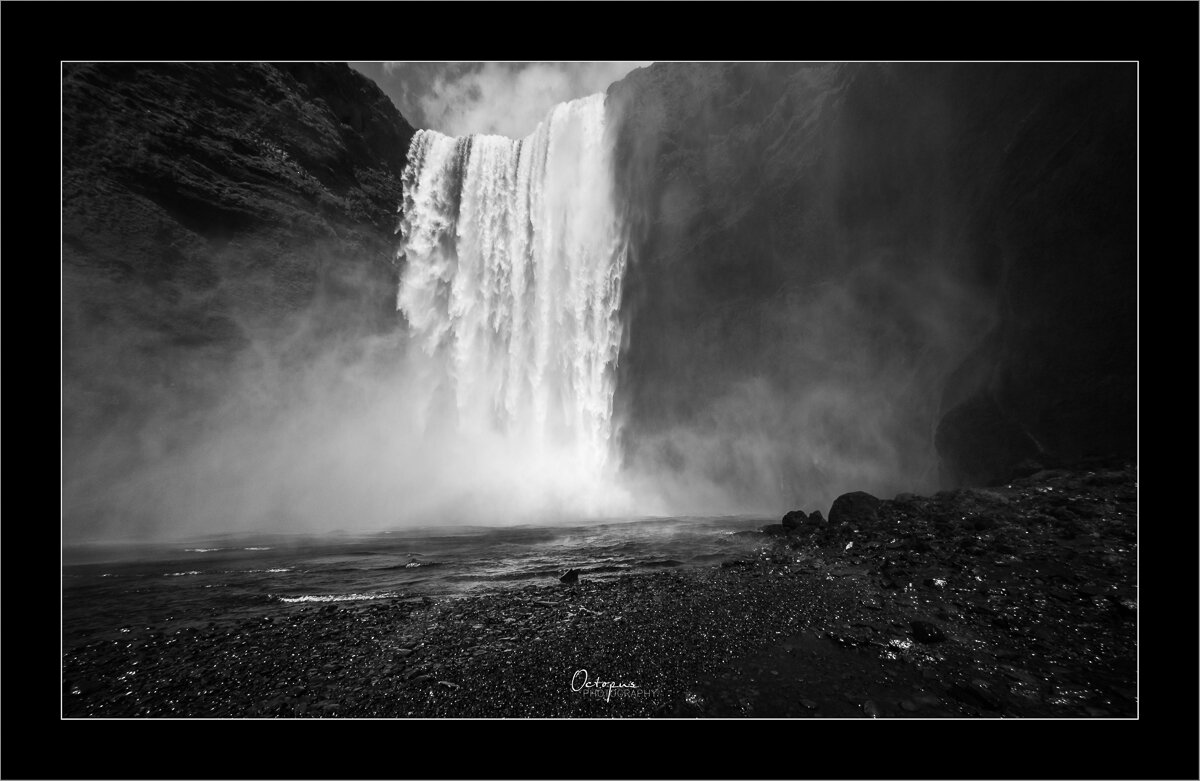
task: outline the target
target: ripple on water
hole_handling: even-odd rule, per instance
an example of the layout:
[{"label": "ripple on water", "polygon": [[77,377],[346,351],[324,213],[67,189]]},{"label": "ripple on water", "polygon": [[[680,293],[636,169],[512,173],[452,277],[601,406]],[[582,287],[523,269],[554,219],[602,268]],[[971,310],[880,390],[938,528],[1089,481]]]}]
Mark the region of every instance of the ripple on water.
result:
[{"label": "ripple on water", "polygon": [[282,603],[303,603],[308,602],[317,603],[373,600],[400,597],[398,593],[388,592],[387,593],[367,594],[312,595],[306,595],[294,597],[277,597]]}]

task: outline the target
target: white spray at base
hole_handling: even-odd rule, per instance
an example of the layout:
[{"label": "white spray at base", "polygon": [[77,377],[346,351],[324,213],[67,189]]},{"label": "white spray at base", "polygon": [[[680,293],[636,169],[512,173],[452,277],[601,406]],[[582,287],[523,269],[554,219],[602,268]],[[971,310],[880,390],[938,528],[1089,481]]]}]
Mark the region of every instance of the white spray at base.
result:
[{"label": "white spray at base", "polygon": [[616,515],[628,510],[628,497],[616,484],[612,416],[616,366],[621,340],[620,305],[628,242],[614,200],[611,138],[607,135],[603,93],[558,105],[533,133],[520,141],[486,134],[455,139],[427,129],[414,135],[403,182],[398,310],[405,316],[413,346],[410,391],[420,428],[446,466],[439,478],[443,488],[507,516],[563,511],[586,515]]}]

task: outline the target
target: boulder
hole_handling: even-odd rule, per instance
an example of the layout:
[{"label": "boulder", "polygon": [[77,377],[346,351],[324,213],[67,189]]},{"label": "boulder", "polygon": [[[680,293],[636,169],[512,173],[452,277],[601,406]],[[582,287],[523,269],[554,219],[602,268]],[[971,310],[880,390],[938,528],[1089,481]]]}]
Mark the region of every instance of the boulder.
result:
[{"label": "boulder", "polygon": [[877,519],[880,503],[879,499],[865,492],[858,491],[840,495],[834,502],[830,510],[829,523],[833,525],[869,525]]},{"label": "boulder", "polygon": [[808,521],[808,516],[802,511],[796,509],[785,514],[782,519],[782,525],[788,528],[796,528],[805,525]]}]

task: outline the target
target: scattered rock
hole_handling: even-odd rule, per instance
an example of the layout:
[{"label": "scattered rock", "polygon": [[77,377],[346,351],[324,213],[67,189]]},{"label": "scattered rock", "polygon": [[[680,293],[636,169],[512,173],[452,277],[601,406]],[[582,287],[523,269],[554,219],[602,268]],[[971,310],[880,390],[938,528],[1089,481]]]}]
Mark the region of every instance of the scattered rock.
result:
[{"label": "scattered rock", "polygon": [[575,583],[579,581],[580,570],[574,568],[569,570],[559,578],[562,583]]},{"label": "scattered rock", "polygon": [[[980,535],[989,555],[974,560],[959,553],[958,543],[970,530],[970,510],[989,500],[982,492],[952,491],[917,511],[882,502],[878,525],[854,535],[797,534],[758,545],[735,544],[728,555],[744,557],[718,568],[672,573],[638,573],[564,590],[545,582],[436,602],[432,610],[390,603],[386,609],[347,607],[327,614],[321,605],[285,610],[270,608],[273,624],[235,616],[201,637],[145,635],[146,620],[131,623],[131,633],[81,640],[67,647],[63,707],[70,716],[300,716],[372,717],[621,716],[655,715],[664,702],[625,697],[617,706],[582,697],[512,698],[506,682],[541,680],[548,670],[585,668],[608,678],[636,658],[631,679],[650,688],[679,669],[693,670],[704,716],[863,716],[869,699],[882,717],[1118,717],[1136,715],[1136,552],[1113,536],[1122,528],[1110,510],[1081,509],[1080,541],[1064,547],[1053,538],[1056,529],[1037,519],[1052,492],[1044,485],[997,489],[1012,506],[993,532]],[[1111,505],[1113,490],[1087,489],[1079,499],[1057,485],[1075,507]],[[991,564],[1004,543],[1021,559],[1002,572]],[[743,660],[748,643],[766,642],[762,656]],[[901,590],[879,591],[878,579],[901,581]],[[927,539],[933,550],[918,553],[909,541]],[[944,588],[919,586],[938,577],[948,581]],[[296,670],[294,658],[309,658],[306,669]]]},{"label": "scattered rock", "polygon": [[928,644],[942,642],[946,640],[944,632],[936,625],[927,621],[915,620],[910,622],[913,638],[919,642]]},{"label": "scattered rock", "polygon": [[974,679],[967,684],[957,683],[950,687],[949,693],[961,702],[971,705],[975,705],[987,710],[997,711],[1002,708],[999,700],[992,691],[988,683],[980,679]]},{"label": "scattered rock", "polygon": [[842,647],[857,647],[867,645],[873,637],[872,629],[865,627],[853,627],[847,626],[833,629],[826,632],[826,637]]},{"label": "scattered rock", "polygon": [[1123,598],[1116,601],[1116,609],[1119,614],[1126,617],[1136,617],[1138,609],[1138,605],[1136,600],[1129,598]]}]

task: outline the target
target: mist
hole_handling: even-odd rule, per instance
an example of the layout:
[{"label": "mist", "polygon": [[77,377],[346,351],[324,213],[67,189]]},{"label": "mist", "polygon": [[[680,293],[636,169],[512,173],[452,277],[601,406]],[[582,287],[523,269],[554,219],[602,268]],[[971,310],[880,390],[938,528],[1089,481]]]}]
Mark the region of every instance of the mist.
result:
[{"label": "mist", "polygon": [[218,398],[209,410],[162,405],[149,416],[109,429],[103,437],[68,447],[64,477],[65,533],[72,542],[100,539],[163,539],[248,532],[285,533],[382,530],[405,525],[485,525],[580,517],[590,509],[579,498],[590,476],[571,469],[561,451],[518,438],[479,421],[460,421],[454,405],[438,394],[429,380],[442,366],[409,342],[402,328],[393,333],[350,340],[335,338],[307,342],[303,361],[285,360],[277,343],[249,343],[219,387],[205,390]]},{"label": "mist", "polygon": [[[945,259],[907,256],[840,236],[838,254],[822,248],[829,234],[810,209],[802,242],[778,241],[791,219],[756,192],[736,213],[725,200],[764,166],[761,146],[730,145],[727,125],[754,118],[754,105],[735,112],[709,104],[681,130],[663,102],[628,119],[621,91],[547,109],[524,141],[485,135],[462,140],[422,130],[410,146],[395,262],[389,274],[346,275],[347,258],[316,245],[302,261],[279,255],[275,269],[298,264],[341,270],[340,291],[263,308],[260,304],[289,295],[276,270],[248,267],[240,254],[216,265],[219,279],[196,307],[226,295],[236,301],[222,327],[235,336],[216,347],[168,341],[138,329],[135,316],[86,353],[102,362],[129,361],[121,387],[106,389],[136,412],[106,421],[100,437],[71,439],[65,458],[64,501],[70,536],[157,538],[233,533],[388,529],[408,525],[497,524],[643,515],[780,513],[794,506],[825,509],[839,492],[862,489],[884,494],[937,486],[932,434],[939,406],[935,386],[984,325],[968,292],[939,271]],[[524,113],[496,111],[495,100],[531,113],[578,80],[561,68],[485,66],[428,93],[452,127],[476,127],[483,114],[526,126]],[[831,70],[761,70],[748,94],[827,89]],[[743,220],[724,230],[736,243],[699,258],[698,223],[714,213]],[[705,149],[698,177],[670,176],[664,147]],[[380,312],[376,303],[364,304],[393,296],[396,311]],[[859,230],[827,213],[840,232]],[[100,370],[94,363],[73,368],[82,375]]]},{"label": "mist", "polygon": [[[680,369],[696,392],[679,419],[648,431],[624,428],[625,468],[639,496],[656,498],[652,505],[662,514],[753,513],[775,516],[796,508],[826,512],[837,495],[860,489],[888,499],[901,492],[928,493],[942,488],[933,436],[941,411],[940,385],[993,320],[987,310],[974,310],[979,301],[974,293],[942,279],[896,279],[876,265],[859,278],[781,295],[747,316],[743,312],[690,338],[735,341],[756,360],[741,377],[730,373],[726,365],[701,363]],[[937,309],[927,306],[930,284],[944,287]],[[888,309],[882,308],[870,289],[889,298]]]},{"label": "mist", "polygon": [[[282,533],[379,530],[414,525],[484,525],[626,516],[634,509],[608,460],[613,370],[620,335],[618,314],[624,249],[612,208],[602,96],[558,107],[522,142],[492,136],[458,140],[428,131],[413,141],[391,268],[386,276],[332,241],[318,242],[296,253],[232,247],[216,256],[202,295],[165,305],[160,294],[132,285],[99,286],[93,279],[66,282],[71,295],[100,303],[68,313],[65,343],[64,533],[68,539],[161,539],[246,532]],[[510,164],[522,148],[520,180],[529,191],[538,233],[521,246],[530,214],[523,194],[504,207]],[[178,321],[180,310],[196,312],[197,332],[166,334],[150,323]],[[306,270],[294,284],[278,271],[320,269],[315,290]],[[108,412],[88,408],[96,398],[115,400]],[[512,228],[499,228],[502,208],[509,208]]]},{"label": "mist", "polygon": [[636,494],[666,514],[717,512],[780,515],[793,508],[826,512],[839,494],[860,489],[888,499],[900,492],[931,492],[943,486],[935,443],[945,383],[999,318],[987,268],[994,251],[978,243],[969,226],[972,204],[961,196],[961,179],[945,159],[964,124],[939,87],[938,73],[908,74],[891,67],[820,64],[674,64],[639,71],[609,91],[609,110],[622,118],[616,176],[633,239],[624,300],[625,342],[620,360],[617,405],[623,466]]},{"label": "mist", "polygon": [[375,80],[388,94],[406,117],[418,127],[435,130],[447,135],[495,134],[518,139],[530,134],[556,105],[602,91],[637,67],[648,66],[649,62],[358,62],[351,65]]},{"label": "mist", "polygon": [[[70,539],[178,537],[231,532],[389,529],[404,525],[497,524],[653,515],[781,514],[791,509],[827,510],[838,494],[862,489],[883,498],[950,486],[936,434],[946,413],[982,389],[1003,401],[994,368],[964,369],[1003,337],[1005,264],[1018,234],[996,218],[1020,190],[1020,167],[1005,162],[1028,114],[1024,87],[1045,83],[1037,68],[1012,70],[1011,88],[991,98],[973,88],[1008,66],[666,63],[630,71],[631,64],[484,64],[424,73],[425,89],[407,95],[441,126],[412,137],[391,265],[363,264],[332,238],[302,251],[236,248],[167,304],[153,281],[143,288],[110,277],[64,280],[105,304],[64,312],[64,535]],[[553,103],[586,85],[621,77],[601,97]],[[1029,421],[1007,412],[1015,437],[1036,441]],[[313,267],[323,269],[317,293],[296,282]]]}]

